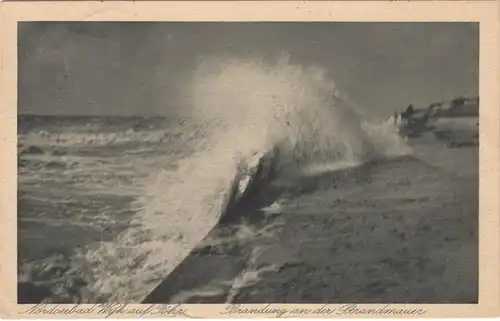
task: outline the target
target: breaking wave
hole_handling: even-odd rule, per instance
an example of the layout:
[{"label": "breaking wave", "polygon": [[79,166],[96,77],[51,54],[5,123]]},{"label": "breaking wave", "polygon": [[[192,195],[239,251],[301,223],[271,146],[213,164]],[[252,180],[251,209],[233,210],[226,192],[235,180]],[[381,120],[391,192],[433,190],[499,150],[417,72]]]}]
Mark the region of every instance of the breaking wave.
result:
[{"label": "breaking wave", "polygon": [[40,131],[21,136],[20,142],[27,145],[40,146],[59,146],[64,147],[87,146],[101,146],[131,142],[138,143],[153,143],[162,142],[167,139],[172,135],[171,130],[139,131],[133,129],[129,129],[121,132],[99,133],[90,133],[84,132],[80,133],[76,132],[56,133],[50,133],[46,131]]},{"label": "breaking wave", "polygon": [[[251,60],[221,59],[207,59],[200,61],[186,89],[184,106],[190,128],[195,128],[196,146],[193,153],[179,161],[175,169],[161,169],[149,177],[144,194],[133,203],[136,211],[130,226],[114,240],[83,249],[71,259],[80,266],[85,266],[83,274],[91,294],[85,301],[139,302],[177,266],[214,226],[223,212],[232,186],[236,180],[240,186],[240,194],[244,191],[249,177],[254,175],[256,167],[265,157],[271,157],[278,176],[291,176],[301,173],[335,170],[347,166],[354,166],[371,160],[409,153],[408,148],[389,124],[372,122],[344,100],[333,82],[321,68],[294,65],[285,57],[274,63]],[[144,139],[157,141],[164,134],[160,131],[147,134]],[[103,144],[112,139],[106,136],[93,139],[92,143]],[[60,136],[60,141],[79,141],[78,137]],[[112,138],[125,140],[130,132]]]}]

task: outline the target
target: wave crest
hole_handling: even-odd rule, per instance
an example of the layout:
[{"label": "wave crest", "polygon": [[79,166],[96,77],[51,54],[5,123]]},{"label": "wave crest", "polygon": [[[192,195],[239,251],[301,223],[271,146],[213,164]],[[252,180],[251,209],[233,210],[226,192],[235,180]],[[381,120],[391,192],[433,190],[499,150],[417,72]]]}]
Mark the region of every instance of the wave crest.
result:
[{"label": "wave crest", "polygon": [[246,183],[263,157],[279,156],[270,163],[276,168],[272,175],[294,175],[309,166],[329,169],[331,164],[354,164],[373,159],[408,152],[407,148],[387,125],[375,125],[367,120],[341,97],[335,85],[321,68],[308,68],[291,64],[285,56],[276,63],[251,60],[221,59],[206,59],[199,62],[187,90],[185,106],[191,128],[197,128],[196,136],[198,140],[196,151],[187,158],[181,160],[175,170],[162,170],[152,176],[143,196],[136,201],[137,212],[130,227],[113,242],[105,242],[78,255],[76,259],[83,259],[90,268],[91,292],[97,295],[91,301],[100,296],[109,301],[129,302],[142,299],[178,265],[214,226],[227,205],[227,198],[236,181],[240,196],[253,183]]}]

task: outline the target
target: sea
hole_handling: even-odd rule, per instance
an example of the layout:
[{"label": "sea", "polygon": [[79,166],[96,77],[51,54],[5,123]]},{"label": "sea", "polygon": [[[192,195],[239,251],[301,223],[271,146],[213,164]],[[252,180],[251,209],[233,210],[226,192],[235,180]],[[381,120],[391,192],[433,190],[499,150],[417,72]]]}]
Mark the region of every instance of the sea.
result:
[{"label": "sea", "polygon": [[[134,248],[142,244],[143,235],[148,229],[136,220],[138,213],[149,214],[146,208],[148,184],[155,184],[151,177],[153,171],[161,177],[163,172],[176,169],[176,162],[192,152],[184,143],[190,137],[182,136],[178,126],[165,118],[69,116],[36,116],[28,115],[19,117],[18,150],[18,248],[21,282],[25,276],[32,281],[50,282],[50,287],[65,287],[68,280],[61,280],[64,273],[66,279],[73,268],[80,278],[92,280],[99,289],[98,296],[108,297],[119,282],[111,275],[140,259],[141,254]],[[134,230],[133,235],[123,234],[117,239],[126,230]],[[113,256],[118,260],[107,260]],[[95,275],[103,271],[104,275]]]},{"label": "sea", "polygon": [[334,83],[322,69],[294,65],[285,59],[274,63],[250,60],[209,61],[200,65],[189,84],[189,93],[181,109],[167,108],[164,116],[97,116],[19,115],[18,120],[18,285],[39,289],[19,299],[33,302],[118,302],[139,303],[173,271],[217,224],[227,204],[234,181],[238,181],[240,193],[244,192],[262,159],[272,157],[279,177],[291,179],[296,176],[314,176],[356,168],[370,162],[388,162],[399,157],[413,155],[414,151],[398,133],[392,121],[369,117],[337,89]]}]

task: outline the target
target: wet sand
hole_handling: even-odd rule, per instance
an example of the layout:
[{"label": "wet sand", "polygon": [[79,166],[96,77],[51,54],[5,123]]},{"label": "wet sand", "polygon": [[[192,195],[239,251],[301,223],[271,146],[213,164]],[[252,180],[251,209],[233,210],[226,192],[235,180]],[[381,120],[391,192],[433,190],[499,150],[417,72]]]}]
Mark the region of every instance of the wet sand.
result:
[{"label": "wet sand", "polygon": [[[270,211],[263,221],[249,225],[215,228],[195,250],[144,301],[152,303],[226,303],[230,302],[251,303],[476,303],[478,299],[478,146],[453,148],[428,133],[408,142],[414,149],[414,156],[396,160],[373,163],[359,168],[302,179],[287,186],[279,208]],[[230,241],[220,244],[214,243],[225,236]],[[244,229],[252,230],[245,235]]]}]

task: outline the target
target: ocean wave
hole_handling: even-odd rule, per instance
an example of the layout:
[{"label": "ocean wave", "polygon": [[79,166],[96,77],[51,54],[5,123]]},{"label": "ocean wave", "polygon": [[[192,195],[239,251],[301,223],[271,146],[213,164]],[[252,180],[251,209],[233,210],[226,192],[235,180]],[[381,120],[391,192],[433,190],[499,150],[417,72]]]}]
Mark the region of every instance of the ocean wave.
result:
[{"label": "ocean wave", "polygon": [[44,154],[45,152],[42,148],[35,146],[29,146],[20,150],[20,155],[31,154],[37,155]]},{"label": "ocean wave", "polygon": [[151,143],[166,142],[181,134],[170,128],[151,131],[137,131],[131,128],[122,131],[101,133],[85,132],[67,132],[57,133],[45,131],[33,131],[25,134],[19,135],[19,141],[24,145],[33,145],[36,147],[29,147],[36,152],[40,150],[44,146],[58,146],[62,147],[83,146],[102,146],[129,143],[131,142],[140,143]]},{"label": "ocean wave", "polygon": [[[91,247],[82,249],[73,255],[71,260],[77,262],[80,270],[78,275],[86,280],[85,288],[90,294],[82,301],[139,302],[165,278],[215,226],[227,212],[228,204],[241,202],[242,198],[249,197],[264,184],[269,184],[278,177],[293,177],[309,168],[313,171],[328,171],[347,164],[359,164],[375,159],[408,153],[408,148],[391,129],[383,124],[375,124],[361,115],[343,99],[334,84],[321,68],[307,68],[290,63],[284,58],[273,64],[251,60],[245,61],[230,59],[206,59],[201,61],[186,89],[189,98],[185,104],[192,128],[197,128],[195,152],[178,162],[174,168],[163,168],[153,173],[143,184],[144,192],[133,204],[138,209],[132,220],[132,226],[111,242],[101,242]],[[64,144],[106,144],[132,140],[158,142],[172,134],[169,130],[141,133],[129,130],[118,134],[97,134],[90,139],[79,134],[37,135],[23,138],[27,141],[38,139]],[[248,272],[241,284],[250,282]],[[181,131],[188,132],[184,126]]]}]

